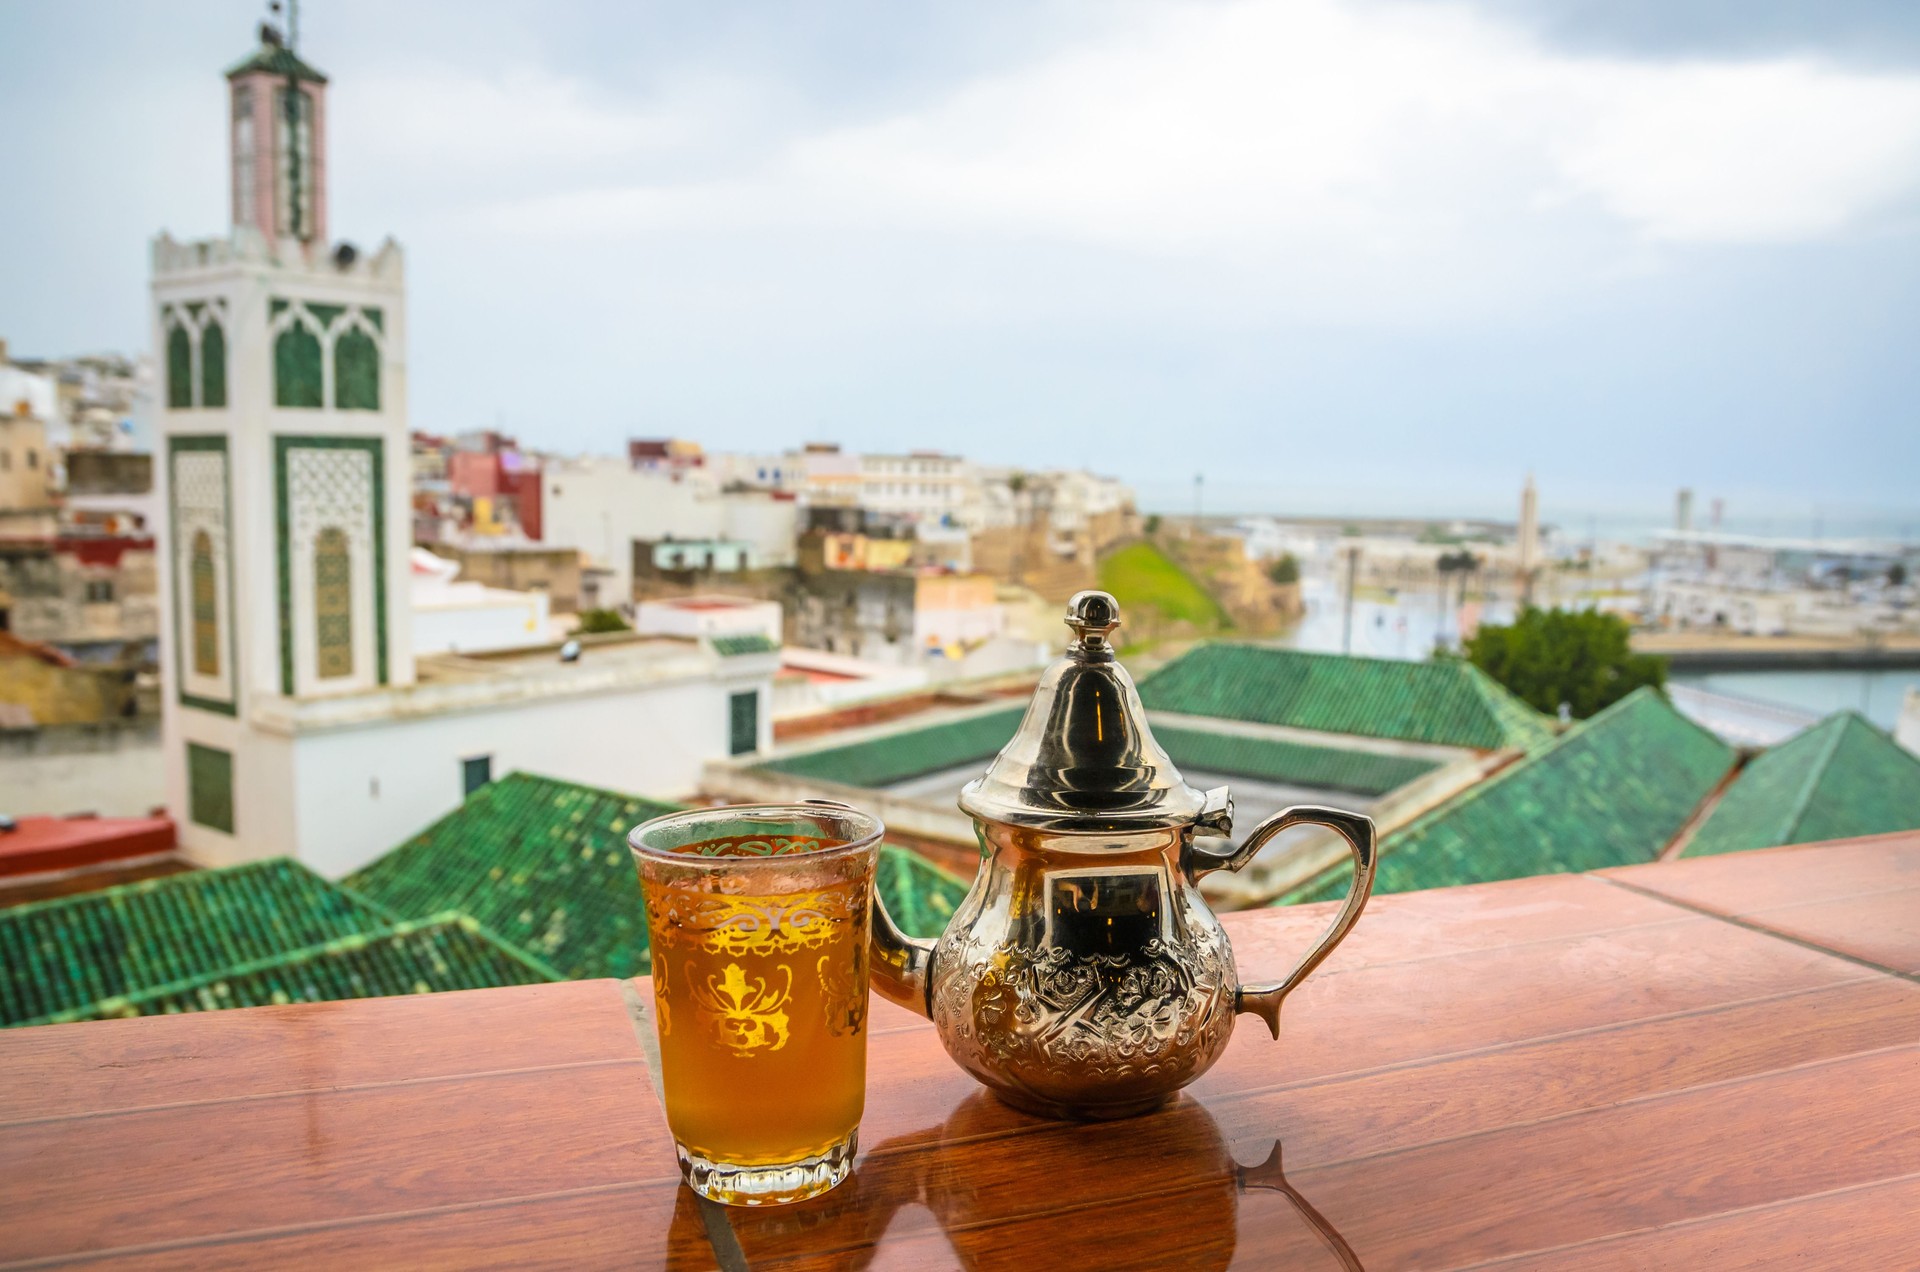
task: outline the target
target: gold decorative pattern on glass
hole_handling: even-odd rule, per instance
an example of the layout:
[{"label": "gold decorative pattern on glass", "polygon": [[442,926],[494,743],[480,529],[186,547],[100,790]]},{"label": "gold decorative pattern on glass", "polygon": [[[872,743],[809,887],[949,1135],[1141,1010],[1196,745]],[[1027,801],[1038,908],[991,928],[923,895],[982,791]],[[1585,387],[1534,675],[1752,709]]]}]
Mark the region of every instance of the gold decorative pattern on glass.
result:
[{"label": "gold decorative pattern on glass", "polygon": [[774,955],[821,948],[834,937],[838,925],[866,905],[866,889],[844,889],[784,896],[739,896],[677,892],[666,895],[664,915],[668,944],[696,947],[718,955]]},{"label": "gold decorative pattern on glass", "polygon": [[709,975],[692,989],[692,996],[700,1019],[716,1042],[738,1055],[751,1055],[762,1050],[779,1051],[789,1040],[789,1016],[782,1010],[792,998],[793,971],[786,964],[775,964],[766,976],[751,976],[736,963],[729,963],[721,975]]},{"label": "gold decorative pattern on glass", "polygon": [[857,1036],[863,1030],[867,1015],[868,989],[864,959],[850,960],[830,953],[821,955],[816,962],[816,970],[822,988],[821,1005],[827,1029],[835,1037]]}]

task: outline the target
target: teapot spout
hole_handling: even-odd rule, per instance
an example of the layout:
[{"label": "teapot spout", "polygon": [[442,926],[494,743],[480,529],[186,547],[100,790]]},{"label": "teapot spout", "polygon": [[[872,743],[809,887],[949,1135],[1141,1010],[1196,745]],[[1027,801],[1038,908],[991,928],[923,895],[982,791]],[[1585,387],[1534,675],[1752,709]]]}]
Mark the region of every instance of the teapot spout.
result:
[{"label": "teapot spout", "polygon": [[930,1019],[931,968],[935,944],[933,940],[912,937],[901,930],[892,919],[876,889],[871,906],[870,969],[872,987],[884,998]]}]

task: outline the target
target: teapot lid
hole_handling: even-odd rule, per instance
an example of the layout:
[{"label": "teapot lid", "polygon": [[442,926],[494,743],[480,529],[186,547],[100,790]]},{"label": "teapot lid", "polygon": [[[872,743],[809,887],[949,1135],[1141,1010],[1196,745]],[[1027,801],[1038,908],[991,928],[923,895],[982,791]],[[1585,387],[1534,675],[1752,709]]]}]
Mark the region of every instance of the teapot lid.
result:
[{"label": "teapot lid", "polygon": [[1206,796],[1189,786],[1150,731],[1134,682],[1115,657],[1110,635],[1121,621],[1118,602],[1107,592],[1087,590],[1070,598],[1065,621],[1075,634],[1064,657],[1045,670],[1015,737],[1002,749],[985,774],[963,787],[959,808],[978,819],[1012,825],[1072,831],[1128,830],[1193,823],[1208,806]]}]

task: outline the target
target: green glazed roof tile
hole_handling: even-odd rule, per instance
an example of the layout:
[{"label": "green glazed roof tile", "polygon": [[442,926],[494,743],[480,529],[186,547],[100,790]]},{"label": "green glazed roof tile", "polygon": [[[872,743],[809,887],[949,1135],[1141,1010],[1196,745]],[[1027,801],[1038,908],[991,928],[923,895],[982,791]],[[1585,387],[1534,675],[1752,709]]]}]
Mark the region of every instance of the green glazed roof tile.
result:
[{"label": "green glazed roof tile", "polygon": [[775,652],[781,647],[777,643],[759,632],[746,634],[715,636],[710,639],[710,643],[715,652],[724,657]]},{"label": "green glazed roof tile", "polygon": [[1920,761],[1855,712],[1842,710],[1755,757],[1728,788],[1682,854],[1690,857],[1920,828]]},{"label": "green glazed roof tile", "polygon": [[1336,733],[1492,750],[1510,748],[1533,750],[1552,740],[1550,723],[1466,661],[1446,660],[1420,663],[1317,653],[1230,643],[1215,643],[1197,647],[1144,679],[1139,690],[1147,709]]},{"label": "green glazed roof tile", "polygon": [[1152,733],[1181,769],[1201,770],[1289,785],[1334,789],[1370,795],[1383,795],[1441,766],[1438,761],[1209,731],[1181,726],[1156,725]]},{"label": "green glazed roof tile", "polygon": [[1021,705],[957,720],[951,720],[898,731],[864,741],[769,761],[761,767],[792,776],[873,789],[944,769],[990,760],[1012,737],[1027,707]]},{"label": "green glazed roof tile", "polygon": [[633,976],[647,971],[645,919],[626,834],[635,824],[674,810],[671,804],[516,772],[480,788],[448,816],[351,876],[344,882],[404,918],[421,919],[449,910],[470,915],[498,937],[568,977]]},{"label": "green glazed roof tile", "polygon": [[939,937],[968,890],[968,885],[946,871],[905,850],[888,845],[882,848],[876,871],[876,889],[897,926],[912,936],[930,938]]},{"label": "green glazed roof tile", "polygon": [[327,77],[284,46],[263,42],[260,48],[228,70],[225,75],[230,79],[247,73],[263,71],[276,75],[321,84],[327,83]]},{"label": "green glazed roof tile", "polygon": [[0,910],[0,1024],[15,1024],[79,1009],[105,999],[129,997],[221,968],[247,964],[378,928],[392,921],[380,908],[290,859],[280,858],[240,866],[172,875],[94,892]]},{"label": "green glazed roof tile", "polygon": [[[1226,733],[1179,725],[1154,725],[1154,735],[1178,766],[1285,784],[1345,790],[1378,796],[1438,767],[1437,761]],[[977,763],[983,768],[1014,735],[1025,708],[1016,707],[972,717],[922,726],[859,742],[774,760],[761,766],[790,776],[875,790],[929,773]]]},{"label": "green glazed roof tile", "polygon": [[[1551,745],[1453,797],[1383,839],[1374,892],[1389,893],[1562,872],[1577,872],[1650,861],[1666,847],[1730,769],[1735,755],[1722,741],[1677,713],[1656,690],[1644,687],[1563,735]],[[1344,865],[1292,891],[1280,903],[1323,900],[1344,895],[1352,872]]]},{"label": "green glazed roof tile", "polygon": [[30,1023],[52,1023],[485,988],[556,981],[560,976],[494,938],[467,916],[448,914],[421,923],[401,923],[278,956],[205,973],[141,993],[108,999]]}]

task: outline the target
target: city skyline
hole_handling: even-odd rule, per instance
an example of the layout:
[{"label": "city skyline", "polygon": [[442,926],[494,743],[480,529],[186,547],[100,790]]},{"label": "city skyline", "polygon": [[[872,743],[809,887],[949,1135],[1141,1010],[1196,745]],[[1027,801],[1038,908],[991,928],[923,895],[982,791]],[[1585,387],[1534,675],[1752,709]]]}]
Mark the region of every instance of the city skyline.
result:
[{"label": "city skyline", "polygon": [[[501,425],[541,449],[614,451],[629,434],[682,434],[719,450],[777,450],[819,436],[865,451],[936,447],[1024,467],[1087,466],[1134,483],[1145,506],[1180,511],[1204,471],[1208,511],[1512,516],[1525,470],[1539,474],[1543,518],[1577,534],[1590,518],[1666,520],[1676,486],[1726,499],[1732,526],[1902,532],[1919,519],[1903,478],[1920,458],[1904,340],[1917,306],[1913,189],[1920,172],[1920,39],[1894,6],[1832,6],[1822,29],[1647,16],[1520,21],[1508,5],[1312,3],[1280,5],[984,8],[970,17],[835,7],[801,19],[745,9],[718,16],[485,6],[388,14],[354,2],[305,5],[301,51],[333,77],[336,232],[370,250],[390,230],[410,253],[413,425],[432,432]],[[0,324],[16,355],[146,348],[145,245],[156,226],[192,238],[226,229],[220,71],[245,52],[260,6],[233,2],[179,14],[129,10],[97,32],[69,10],[10,8],[0,26],[24,57],[0,99],[27,121],[14,172],[36,195],[0,211],[12,253]]]}]

